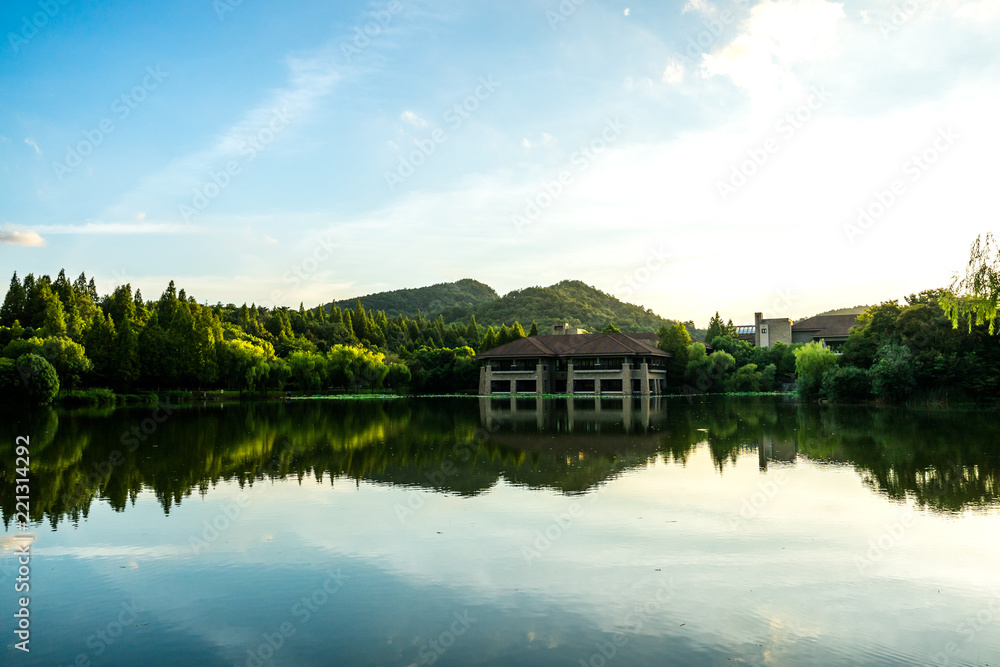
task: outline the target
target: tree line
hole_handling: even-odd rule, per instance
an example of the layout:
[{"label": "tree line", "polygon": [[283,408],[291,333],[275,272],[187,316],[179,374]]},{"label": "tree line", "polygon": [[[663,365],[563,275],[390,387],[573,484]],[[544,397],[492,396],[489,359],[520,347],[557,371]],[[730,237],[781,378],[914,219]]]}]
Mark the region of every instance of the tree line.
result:
[{"label": "tree line", "polygon": [[446,325],[442,316],[430,320],[422,315],[387,317],[384,311],[366,310],[359,300],[351,310],[335,305],[297,308],[200,304],[171,281],[158,299],[148,300],[126,283],[110,293],[99,297],[94,280],[83,273],[72,282],[62,269],[57,277],[26,275],[22,282],[15,271],[0,310],[0,397],[42,403],[51,401],[61,388],[106,387],[122,393],[182,388],[202,390],[225,389],[253,392],[290,389],[313,393],[334,390],[404,389],[418,393],[445,393],[475,391],[479,377],[474,353],[527,335],[520,323],[482,330],[471,315],[467,323]]}]

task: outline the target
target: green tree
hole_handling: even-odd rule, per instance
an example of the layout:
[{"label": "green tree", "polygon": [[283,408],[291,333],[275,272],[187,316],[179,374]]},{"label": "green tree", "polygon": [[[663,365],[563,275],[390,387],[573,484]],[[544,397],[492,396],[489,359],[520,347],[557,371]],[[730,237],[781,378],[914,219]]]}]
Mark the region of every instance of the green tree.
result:
[{"label": "green tree", "polygon": [[53,366],[41,356],[33,354],[24,354],[16,360],[16,368],[24,384],[24,397],[33,404],[46,404],[51,402],[58,394],[60,386],[57,372]]},{"label": "green tree", "polygon": [[717,310],[714,316],[710,319],[705,339],[705,340],[710,342],[718,336],[726,335],[727,331],[727,328]]},{"label": "green tree", "polygon": [[482,347],[483,351],[489,350],[496,347],[500,344],[498,335],[491,325],[487,330],[483,340]]},{"label": "green tree", "polygon": [[621,330],[616,327],[613,322],[609,322],[606,327],[602,331],[602,333],[621,333]]},{"label": "green tree", "polygon": [[960,320],[966,321],[969,333],[976,324],[988,325],[989,335],[995,334],[1000,294],[1000,249],[992,233],[987,233],[984,238],[979,235],[970,250],[970,257],[964,277],[955,276],[951,286],[951,293],[942,295],[941,304],[952,321],[954,327],[958,328]]},{"label": "green tree", "polygon": [[67,337],[53,337],[45,339],[42,343],[40,354],[53,365],[58,375],[61,387],[74,388],[79,384],[82,377],[92,370],[93,364],[86,356],[84,347],[80,344]]},{"label": "green tree", "polygon": [[535,320],[532,320],[528,334],[528,336],[535,336],[539,335],[537,324]]},{"label": "green tree", "polygon": [[837,356],[820,342],[813,341],[794,351],[796,362],[797,384],[796,388],[800,397],[804,399],[811,399],[819,396],[824,373],[838,365]]},{"label": "green tree", "polygon": [[0,326],[12,326],[15,321],[21,320],[25,320],[26,294],[25,290],[15,271],[12,276],[10,284],[2,305],[0,308]]},{"label": "green tree", "polygon": [[915,387],[914,369],[911,351],[906,346],[891,344],[879,349],[877,362],[873,365],[870,371],[872,391],[880,399],[891,401],[902,401],[910,395]]},{"label": "green tree", "polygon": [[300,391],[308,393],[315,393],[321,390],[325,382],[327,374],[327,359],[323,356],[315,353],[303,351],[295,351],[286,358],[289,369]]},{"label": "green tree", "polygon": [[503,322],[500,329],[497,334],[498,345],[503,345],[511,341],[510,332],[507,327]]},{"label": "green tree", "polygon": [[471,317],[465,332],[465,336],[466,340],[473,348],[479,348],[480,338],[479,330],[474,313]]},{"label": "green tree", "polygon": [[871,380],[867,371],[853,366],[842,366],[829,369],[824,373],[822,381],[821,394],[831,401],[837,403],[853,403],[862,402],[870,399],[872,394]]},{"label": "green tree", "polygon": [[94,314],[90,325],[84,338],[84,344],[86,355],[93,363],[92,374],[98,385],[106,385],[112,381],[114,372],[115,356],[115,325],[110,315],[106,315],[98,309]]},{"label": "green tree", "polygon": [[658,333],[658,347],[672,356],[666,360],[667,384],[674,388],[679,388],[683,382],[685,372],[688,362],[688,354],[691,338],[687,328],[682,324],[678,323],[671,326],[662,325]]}]

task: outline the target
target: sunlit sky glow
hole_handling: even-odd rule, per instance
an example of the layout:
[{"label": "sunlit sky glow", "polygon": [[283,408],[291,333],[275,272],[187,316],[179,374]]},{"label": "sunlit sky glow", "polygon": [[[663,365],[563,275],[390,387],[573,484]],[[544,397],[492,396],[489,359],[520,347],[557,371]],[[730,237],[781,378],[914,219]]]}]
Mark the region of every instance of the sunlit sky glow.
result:
[{"label": "sunlit sky glow", "polygon": [[[0,12],[0,265],[3,275],[86,271],[104,292],[125,281],[156,298],[171,278],[201,301],[293,305],[473,277],[501,292],[575,278],[667,317],[704,323],[717,309],[738,323],[751,323],[754,311],[796,318],[833,308],[867,304],[949,284],[977,234],[995,229],[997,110],[1000,106],[1000,4],[992,0],[845,0],[692,0],[686,2],[513,0],[501,3],[447,3],[434,0],[365,3],[190,1],[164,3],[50,1],[5,3]],[[884,211],[858,226],[859,206],[876,213]]]}]

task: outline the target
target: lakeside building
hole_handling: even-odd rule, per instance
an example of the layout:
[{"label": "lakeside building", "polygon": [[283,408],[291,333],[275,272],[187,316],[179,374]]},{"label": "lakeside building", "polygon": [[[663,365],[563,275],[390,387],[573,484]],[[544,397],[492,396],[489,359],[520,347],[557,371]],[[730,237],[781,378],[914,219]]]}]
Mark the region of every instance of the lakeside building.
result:
[{"label": "lakeside building", "polygon": [[562,323],[553,328],[561,333],[521,338],[478,354],[480,362],[479,394],[579,394],[624,396],[659,394],[664,391],[666,376],[666,360],[672,355],[657,348],[657,335],[652,333],[631,334],[619,333],[567,333],[568,325]]},{"label": "lakeside building", "polygon": [[811,317],[794,324],[787,318],[764,318],[762,312],[756,312],[754,325],[742,325],[737,327],[737,338],[753,343],[755,347],[769,347],[778,342],[788,344],[824,341],[827,346],[834,349],[839,348],[847,341],[851,327],[856,325],[858,314],[822,315]]}]

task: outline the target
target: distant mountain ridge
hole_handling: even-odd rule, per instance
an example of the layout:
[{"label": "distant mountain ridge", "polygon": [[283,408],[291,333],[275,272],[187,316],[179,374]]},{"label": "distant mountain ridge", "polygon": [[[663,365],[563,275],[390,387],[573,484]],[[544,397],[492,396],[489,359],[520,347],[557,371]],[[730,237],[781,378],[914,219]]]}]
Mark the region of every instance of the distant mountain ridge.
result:
[{"label": "distant mountain ridge", "polygon": [[341,309],[354,307],[359,299],[366,310],[383,311],[390,317],[400,314],[412,317],[419,312],[428,317],[436,317],[442,313],[455,313],[455,317],[450,318],[446,315],[446,322],[458,320],[460,314],[472,314],[480,305],[497,300],[501,297],[490,286],[472,279],[464,279],[457,281],[416,288],[407,288],[371,294],[337,301],[336,303]]},{"label": "distant mountain ridge", "polygon": [[640,306],[623,302],[613,296],[577,280],[565,280],[547,287],[535,286],[513,291],[501,297],[489,286],[473,279],[463,279],[456,282],[376,293],[337,301],[339,308],[353,308],[359,299],[366,310],[384,311],[389,318],[399,314],[414,316],[418,310],[427,318],[436,318],[442,314],[446,324],[453,322],[466,322],[474,314],[479,325],[497,327],[518,321],[527,331],[532,321],[536,321],[540,334],[549,333],[553,323],[562,322],[597,333],[611,323],[623,332],[655,332],[664,324],[676,323]]}]

